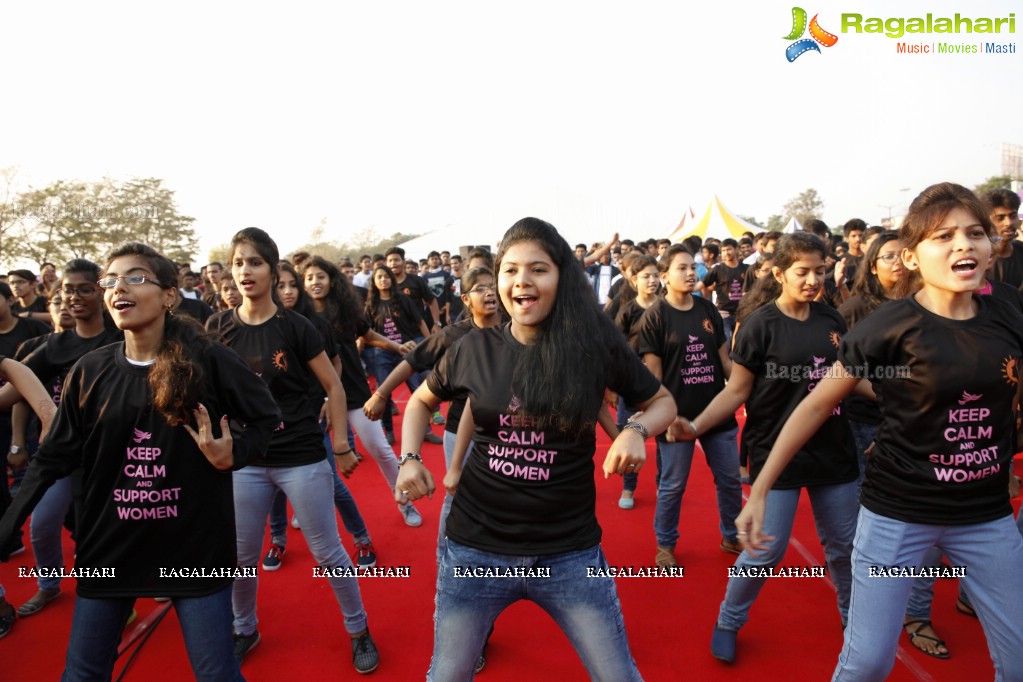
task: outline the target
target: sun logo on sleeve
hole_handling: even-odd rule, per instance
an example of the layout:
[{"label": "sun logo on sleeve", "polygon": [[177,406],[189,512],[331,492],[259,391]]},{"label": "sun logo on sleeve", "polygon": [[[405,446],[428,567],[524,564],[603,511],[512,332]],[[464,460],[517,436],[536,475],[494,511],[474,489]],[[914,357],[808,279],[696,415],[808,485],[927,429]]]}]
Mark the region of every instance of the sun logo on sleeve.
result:
[{"label": "sun logo on sleeve", "polygon": [[1004,359],[1002,369],[1002,375],[1008,384],[1017,386],[1019,378],[1019,358],[1009,356]]},{"label": "sun logo on sleeve", "polygon": [[286,352],[283,348],[279,350],[274,352],[272,356],[272,363],[275,368],[282,372],[288,372],[288,362]]},{"label": "sun logo on sleeve", "polygon": [[836,331],[832,331],[829,335],[829,340],[836,349],[840,346],[841,338],[840,334]]},{"label": "sun logo on sleeve", "polygon": [[712,334],[714,330],[712,322],[709,318],[704,318],[703,325],[703,329],[708,333]]}]

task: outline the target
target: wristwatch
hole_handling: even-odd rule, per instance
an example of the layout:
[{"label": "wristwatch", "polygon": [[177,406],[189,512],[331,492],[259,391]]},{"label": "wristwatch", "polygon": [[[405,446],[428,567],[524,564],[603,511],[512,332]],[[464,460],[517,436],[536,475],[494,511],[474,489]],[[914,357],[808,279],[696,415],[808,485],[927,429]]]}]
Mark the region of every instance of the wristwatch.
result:
[{"label": "wristwatch", "polygon": [[13,444],[10,446],[9,453],[12,454],[19,454],[22,449],[21,446],[20,446]]},{"label": "wristwatch", "polygon": [[423,462],[422,458],[419,454],[411,453],[406,453],[400,457],[399,462],[399,467],[409,460],[415,460],[421,463]]}]

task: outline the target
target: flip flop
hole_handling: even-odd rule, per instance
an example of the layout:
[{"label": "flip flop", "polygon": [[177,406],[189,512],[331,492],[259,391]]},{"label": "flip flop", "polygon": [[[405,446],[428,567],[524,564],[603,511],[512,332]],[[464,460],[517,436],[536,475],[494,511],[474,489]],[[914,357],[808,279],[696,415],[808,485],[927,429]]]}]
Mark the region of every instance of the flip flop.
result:
[{"label": "flip flop", "polygon": [[958,598],[955,604],[955,609],[960,613],[973,618],[977,618],[978,617],[975,610],[969,605],[963,602],[961,598]]},{"label": "flip flop", "polygon": [[[905,621],[903,627],[909,637],[911,642],[915,648],[928,655],[942,660],[950,658],[950,652],[930,651],[917,644],[917,638],[922,639],[929,640],[937,647],[947,647],[944,641],[934,636],[922,634],[919,631],[926,627],[933,627],[931,620],[920,619]],[[911,631],[908,628],[915,625],[918,627]]]}]

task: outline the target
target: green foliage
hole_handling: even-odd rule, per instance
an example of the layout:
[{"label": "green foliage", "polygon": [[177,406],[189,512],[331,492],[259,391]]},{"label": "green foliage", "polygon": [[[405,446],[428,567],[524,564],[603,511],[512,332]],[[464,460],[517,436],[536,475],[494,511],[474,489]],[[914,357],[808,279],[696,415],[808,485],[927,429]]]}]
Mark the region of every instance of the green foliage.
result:
[{"label": "green foliage", "polygon": [[784,216],[779,214],[774,214],[769,217],[766,228],[769,231],[782,231],[787,223],[787,222]]},{"label": "green foliage", "polygon": [[783,209],[784,215],[782,228],[789,218],[795,217],[797,221],[804,225],[811,220],[820,219],[824,203],[815,189],[809,188],[785,204]]},{"label": "green foliage", "polygon": [[72,258],[82,257],[99,262],[110,249],[126,241],[140,241],[148,243],[175,261],[190,262],[198,247],[198,238],[192,226],[194,219],[178,212],[172,191],[162,185],[162,180],[154,178],[136,179],[120,182],[106,178],[99,182],[59,180],[41,189],[31,188],[13,195],[0,210],[0,227],[3,237],[3,251],[0,257],[4,264],[29,261],[39,264],[48,261],[60,264]]},{"label": "green foliage", "polygon": [[974,187],[973,191],[977,196],[982,198],[988,192],[997,189],[1011,189],[1011,177],[1007,175],[1001,176],[992,176],[988,178],[982,183]]},{"label": "green foliage", "polygon": [[355,263],[362,254],[369,254],[384,253],[388,248],[401,244],[420,235],[413,233],[394,232],[390,237],[381,239],[376,233],[372,226],[358,233],[351,238],[344,242],[328,241],[323,238],[323,234],[326,230],[326,222],[324,218],[311,234],[311,241],[287,255],[288,259],[298,252],[307,252],[313,255],[317,255],[335,263],[346,257]]},{"label": "green foliage", "polygon": [[764,226],[762,223],[752,216],[747,216],[739,214],[738,217],[743,220],[763,230]]}]

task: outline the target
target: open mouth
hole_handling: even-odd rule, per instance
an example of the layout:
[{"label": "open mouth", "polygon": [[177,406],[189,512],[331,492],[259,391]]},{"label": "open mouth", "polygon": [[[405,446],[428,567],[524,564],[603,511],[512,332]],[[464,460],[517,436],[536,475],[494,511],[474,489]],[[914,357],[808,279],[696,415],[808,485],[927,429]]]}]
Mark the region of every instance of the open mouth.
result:
[{"label": "open mouth", "polygon": [[[136,304],[133,302],[125,300],[117,300],[112,303],[112,308],[120,312],[135,307]],[[74,310],[74,306],[70,309]]]},{"label": "open mouth", "polygon": [[972,274],[976,271],[978,263],[976,259],[970,258],[965,258],[957,261],[952,265],[952,270],[957,274],[963,276],[968,276]]},{"label": "open mouth", "polygon": [[531,307],[536,304],[537,300],[536,296],[517,296],[512,298],[515,304],[521,308],[527,309]]}]

